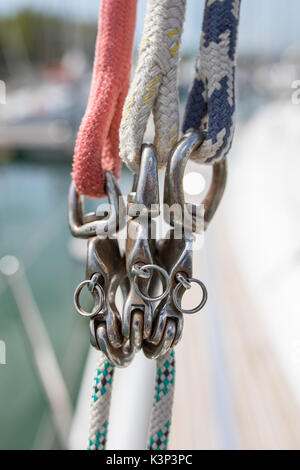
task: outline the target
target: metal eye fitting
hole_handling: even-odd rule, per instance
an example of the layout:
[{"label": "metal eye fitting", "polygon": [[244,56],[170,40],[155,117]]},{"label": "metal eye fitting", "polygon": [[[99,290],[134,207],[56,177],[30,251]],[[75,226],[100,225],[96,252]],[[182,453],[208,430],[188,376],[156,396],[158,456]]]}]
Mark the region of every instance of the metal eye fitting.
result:
[{"label": "metal eye fitting", "polygon": [[114,233],[122,228],[122,224],[125,222],[125,218],[119,216],[125,213],[125,208],[120,189],[114,175],[107,171],[105,174],[105,188],[111,210],[110,213],[104,215],[104,217],[99,216],[95,213],[84,214],[83,205],[83,196],[77,193],[74,183],[72,182],[70,186],[69,193],[68,215],[70,231],[74,237],[86,239],[90,237],[107,235],[109,232]]},{"label": "metal eye fitting", "polygon": [[151,277],[151,273],[150,270],[145,268],[145,266],[140,266],[136,264],[137,265],[132,266],[131,273],[132,271],[133,276],[136,276],[143,279],[148,279]]},{"label": "metal eye fitting", "polygon": [[[205,138],[205,134],[199,131],[188,131],[173,149],[171,155],[166,171],[165,179],[164,202],[169,208],[178,204],[181,208],[181,216],[179,219],[175,213],[171,215],[171,225],[182,224],[182,216],[186,210],[192,218],[192,231],[202,230],[202,224],[197,228],[197,207],[194,205],[186,204],[185,199],[183,185],[183,181],[186,165],[194,150],[201,145]],[[225,189],[227,174],[226,160],[214,164],[211,186],[205,198],[201,203],[204,209],[204,231],[213,217],[222,198]],[[169,213],[165,212],[167,222]]]},{"label": "metal eye fitting", "polygon": [[93,293],[93,292],[95,288],[97,283],[98,283],[100,276],[100,274],[99,273],[95,273],[92,277],[89,282],[88,288],[91,293]]},{"label": "metal eye fitting", "polygon": [[191,285],[187,278],[182,274],[181,273],[177,273],[176,275],[176,279],[179,283],[183,284],[182,285],[186,290],[191,289]]}]

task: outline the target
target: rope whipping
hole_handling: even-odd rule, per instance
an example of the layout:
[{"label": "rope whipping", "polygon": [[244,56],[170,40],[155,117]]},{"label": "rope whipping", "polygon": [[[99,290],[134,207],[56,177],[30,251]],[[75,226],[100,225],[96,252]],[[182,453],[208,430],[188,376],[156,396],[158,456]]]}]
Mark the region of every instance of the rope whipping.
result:
[{"label": "rope whipping", "polygon": [[182,129],[184,133],[190,128],[208,131],[206,138],[200,147],[192,154],[191,158],[199,162],[215,163],[225,158],[231,146],[234,132],[235,120],[235,71],[240,4],[240,0],[206,0],[202,32],[201,36],[199,53],[197,58],[195,76],[189,94],[185,110],[184,120]]}]

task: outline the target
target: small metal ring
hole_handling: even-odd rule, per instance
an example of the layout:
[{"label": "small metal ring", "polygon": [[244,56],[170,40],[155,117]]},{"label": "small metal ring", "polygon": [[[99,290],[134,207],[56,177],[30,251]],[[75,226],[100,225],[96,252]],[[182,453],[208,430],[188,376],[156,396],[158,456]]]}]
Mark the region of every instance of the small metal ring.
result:
[{"label": "small metal ring", "polygon": [[80,295],[82,291],[85,286],[89,287],[91,280],[85,280],[78,285],[74,293],[74,304],[76,309],[80,315],[87,318],[91,318],[100,313],[103,307],[104,299],[104,292],[102,288],[99,284],[95,284],[94,291],[93,289],[92,293],[94,300],[94,306],[91,312],[87,312],[81,307],[80,302]]},{"label": "small metal ring", "polygon": [[156,302],[161,300],[167,296],[170,290],[170,279],[168,274],[166,270],[159,266],[154,264],[148,264],[142,266],[142,269],[149,270],[154,270],[158,271],[161,275],[163,280],[165,280],[165,282],[164,291],[159,296],[155,297],[146,296],[144,293],[142,293],[138,285],[138,277],[135,273],[134,276],[133,281],[135,289],[138,295],[145,301],[152,302]]},{"label": "small metal ring", "polygon": [[203,282],[197,279],[193,278],[189,278],[186,280],[190,283],[194,282],[200,286],[202,290],[203,295],[200,303],[193,309],[183,309],[178,299],[179,295],[179,290],[185,286],[180,282],[177,284],[173,292],[173,300],[176,307],[181,313],[189,314],[193,314],[196,313],[201,310],[204,306],[207,300],[207,291],[206,287]]}]

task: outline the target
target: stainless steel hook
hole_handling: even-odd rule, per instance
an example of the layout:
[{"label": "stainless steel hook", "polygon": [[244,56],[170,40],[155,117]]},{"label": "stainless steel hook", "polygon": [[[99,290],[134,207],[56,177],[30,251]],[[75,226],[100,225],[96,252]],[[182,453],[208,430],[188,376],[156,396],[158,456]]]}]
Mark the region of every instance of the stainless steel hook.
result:
[{"label": "stainless steel hook", "polygon": [[74,237],[87,239],[95,236],[108,235],[121,229],[120,223],[124,222],[125,207],[118,184],[114,176],[109,172],[105,172],[105,190],[108,197],[110,208],[110,214],[100,217],[94,212],[92,213],[84,214],[83,203],[83,196],[77,193],[74,183],[71,182],[69,193],[68,215],[70,231]]},{"label": "stainless steel hook", "polygon": [[[183,215],[186,209],[192,218],[192,231],[195,232],[197,227],[202,224],[197,224],[196,215],[197,213],[196,206],[190,204],[186,205],[185,200],[183,186],[183,181],[186,165],[193,151],[199,147],[204,140],[205,135],[199,131],[188,131],[185,135],[177,144],[172,152],[166,171],[164,191],[164,202],[169,207],[178,204],[182,210]],[[227,177],[227,166],[226,159],[213,165],[213,172],[211,185],[208,194],[202,202],[204,210],[204,231],[213,217],[222,198],[225,189]],[[182,217],[177,221],[176,214],[172,212],[171,219],[172,226],[176,223],[182,224]]]},{"label": "stainless steel hook", "polygon": [[[158,305],[155,310],[152,333],[142,346],[147,357],[156,358],[177,344],[182,334],[183,326],[183,313],[194,313],[204,307],[207,297],[207,292],[203,283],[192,277],[192,254],[194,238],[193,234],[199,226],[206,229],[216,210],[224,192],[226,181],[226,162],[214,164],[211,186],[207,195],[202,203],[204,210],[204,224],[198,224],[196,206],[186,204],[183,189],[183,181],[186,165],[193,151],[200,146],[205,137],[203,133],[196,131],[189,131],[178,143],[173,150],[166,170],[164,192],[165,214],[165,220],[170,223],[172,227],[166,239],[160,241],[157,246],[159,263],[168,271],[170,282],[170,292]],[[191,282],[195,282],[201,286],[203,294],[201,301],[194,309],[188,310],[182,308],[181,300],[185,290],[189,287]],[[186,210],[190,216],[191,222],[189,227],[184,226]],[[175,211],[171,212],[171,207],[180,207],[180,215]],[[178,227],[180,236],[178,237]]]},{"label": "stainless steel hook", "polygon": [[153,146],[145,144],[142,148],[141,163],[139,175],[135,178],[132,191],[128,197],[128,214],[131,218],[127,223],[126,255],[126,268],[130,284],[130,289],[128,297],[124,305],[123,312],[123,325],[122,331],[125,339],[129,339],[131,330],[131,318],[133,313],[140,312],[143,317],[143,339],[149,337],[152,326],[153,308],[148,293],[151,285],[153,269],[157,269],[154,262],[155,242],[155,221],[153,220],[159,213],[159,194],[157,164],[156,154]]}]

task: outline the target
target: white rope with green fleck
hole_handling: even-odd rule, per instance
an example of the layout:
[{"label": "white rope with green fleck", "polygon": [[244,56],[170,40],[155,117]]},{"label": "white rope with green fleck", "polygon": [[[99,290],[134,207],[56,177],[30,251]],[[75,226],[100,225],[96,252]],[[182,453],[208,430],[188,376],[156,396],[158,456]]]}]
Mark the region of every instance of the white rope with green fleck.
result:
[{"label": "white rope with green fleck", "polygon": [[155,391],[148,438],[147,449],[152,450],[167,450],[169,435],[171,424],[175,379],[175,356],[174,351],[170,351],[165,355],[157,359],[156,366],[156,376]]},{"label": "white rope with green fleck", "polygon": [[[156,374],[154,398],[147,441],[147,449],[152,450],[167,450],[171,422],[174,392],[175,370],[175,358],[174,351],[172,351],[157,360],[156,365]],[[109,415],[114,371],[114,367],[107,359],[101,351],[94,381],[91,402],[90,424],[88,444],[88,450],[105,450],[106,446],[109,420]]]},{"label": "white rope with green fleck", "polygon": [[112,386],[114,371],[114,366],[109,362],[104,354],[100,351],[99,355],[99,359],[96,372],[94,379],[91,401],[90,423],[88,445],[88,450],[105,450],[106,446],[108,428],[110,404],[111,400]]}]

